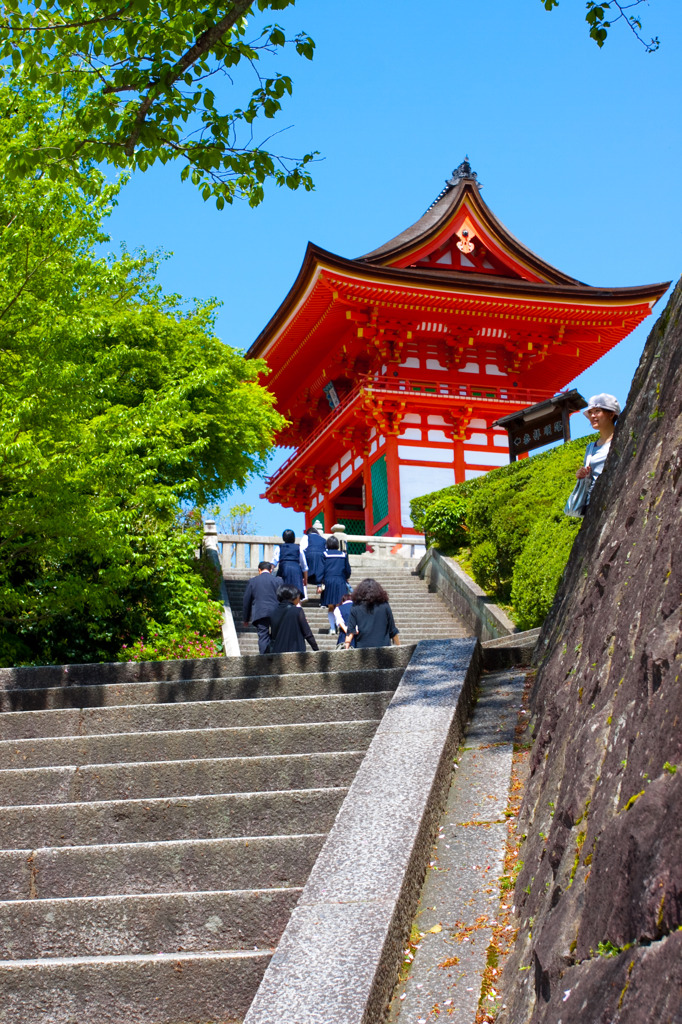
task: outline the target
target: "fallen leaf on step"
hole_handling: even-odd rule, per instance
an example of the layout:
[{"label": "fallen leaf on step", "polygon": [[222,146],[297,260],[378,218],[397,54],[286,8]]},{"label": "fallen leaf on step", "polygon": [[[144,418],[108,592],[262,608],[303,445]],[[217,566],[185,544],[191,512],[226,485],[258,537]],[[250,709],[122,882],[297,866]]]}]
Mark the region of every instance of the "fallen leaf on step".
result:
[{"label": "fallen leaf on step", "polygon": [[439,923],[428,930],[431,933],[438,933],[442,931],[442,927]]}]

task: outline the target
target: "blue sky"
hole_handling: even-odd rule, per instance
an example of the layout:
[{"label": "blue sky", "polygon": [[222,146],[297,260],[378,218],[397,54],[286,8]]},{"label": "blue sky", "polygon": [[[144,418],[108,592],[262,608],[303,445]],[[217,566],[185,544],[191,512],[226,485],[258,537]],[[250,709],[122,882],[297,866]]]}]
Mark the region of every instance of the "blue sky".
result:
[{"label": "blue sky", "polygon": [[[615,25],[602,51],[588,38],[583,0],[565,0],[550,14],[538,0],[438,0],[422,5],[397,0],[369,3],[302,0],[277,18],[291,33],[305,28],[318,44],[312,64],[292,54],[279,56],[270,67],[291,74],[295,90],[277,121],[263,127],[285,129],[270,145],[284,155],[320,150],[320,160],[313,167],[316,189],[312,194],[271,188],[257,210],[239,204],[220,212],[180,179],[172,164],[132,178],[108,224],[114,250],[120,242],[174,253],[161,265],[160,278],[165,290],[222,301],[217,331],[224,342],[246,350],[286,295],[298,271],[308,239],[349,258],[368,252],[416,220],[439,192],[446,178],[467,153],[484,186],[484,199],[504,224],[543,259],[591,285],[624,286],[677,279],[682,271],[682,133],[680,129],[682,18],[681,0],[654,0],[640,9],[645,33],[661,37],[661,50],[648,55],[623,24]],[[608,390],[624,402],[653,318],[572,383],[585,395]],[[300,531],[304,517],[258,499],[263,482],[254,480],[243,495],[233,493],[224,504],[242,501],[255,505],[259,533],[279,533],[286,525]],[[240,81],[224,92],[224,102],[242,106],[247,96]],[[574,437],[590,429],[579,415],[571,420]],[[289,453],[280,451],[270,464],[274,469]]]}]

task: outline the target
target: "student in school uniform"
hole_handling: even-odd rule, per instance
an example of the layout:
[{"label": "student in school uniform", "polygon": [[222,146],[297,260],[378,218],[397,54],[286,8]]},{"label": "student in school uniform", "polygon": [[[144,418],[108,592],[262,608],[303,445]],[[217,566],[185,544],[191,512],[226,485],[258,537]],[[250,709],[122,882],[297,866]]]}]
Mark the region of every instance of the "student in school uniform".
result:
[{"label": "student in school uniform", "polygon": [[257,630],[258,636],[259,653],[266,653],[270,640],[270,615],[278,606],[278,593],[282,582],[271,575],[272,564],[267,561],[261,561],[258,566],[258,575],[249,580],[245,591],[243,605],[243,623],[246,627],[251,621]]},{"label": "student in school uniform", "polygon": [[273,560],[273,567],[276,571],[276,575],[282,580],[283,584],[296,588],[302,596],[305,597],[308,573],[308,566],[306,558],[299,546],[295,541],[295,533],[291,530],[284,530],[282,536],[282,543],[275,550]]},{"label": "student in school uniform", "polygon": [[348,631],[343,644],[348,648],[354,634],[357,648],[389,646],[391,644],[400,645],[400,640],[386,592],[376,580],[367,577],[354,589],[352,597],[353,605],[349,616]]},{"label": "student in school uniform", "polygon": [[300,547],[305,556],[308,566],[308,582],[316,584],[319,583],[319,576],[321,572],[324,553],[326,548],[325,539],[314,525],[307,530],[302,540]]},{"label": "student in school uniform", "polygon": [[[324,593],[321,599],[327,606],[330,632],[336,632],[336,624],[334,618],[334,608],[339,603],[348,589],[347,583],[351,575],[351,569],[347,553],[340,550],[339,540],[334,535],[328,538],[324,555],[321,574],[317,581],[324,586]],[[322,587],[318,585],[318,592],[321,592]]]},{"label": "student in school uniform", "polygon": [[268,653],[281,653],[304,652],[306,648],[306,640],[313,650],[317,651],[319,648],[303,610],[300,606],[300,592],[292,587],[285,585],[280,588],[278,595],[279,604],[277,609],[271,613],[270,620],[271,639]]},{"label": "student in school uniform", "polygon": [[[350,593],[346,593],[342,598],[340,603],[334,609],[334,616],[338,634],[337,644],[337,648],[342,648],[348,631],[348,626],[351,609],[353,608],[352,597]],[[355,638],[353,634],[350,646],[355,647]]]}]

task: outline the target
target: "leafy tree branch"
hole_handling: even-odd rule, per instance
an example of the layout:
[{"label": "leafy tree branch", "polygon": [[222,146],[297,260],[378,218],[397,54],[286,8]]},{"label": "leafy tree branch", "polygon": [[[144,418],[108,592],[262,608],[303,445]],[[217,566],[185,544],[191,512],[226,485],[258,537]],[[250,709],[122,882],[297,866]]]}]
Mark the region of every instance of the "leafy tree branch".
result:
[{"label": "leafy tree branch", "polygon": [[[316,154],[291,157],[266,151],[265,142],[254,143],[254,124],[278,116],[293,85],[289,75],[276,70],[270,75],[257,71],[263,62],[290,51],[311,60],[315,43],[302,31],[289,40],[279,24],[258,25],[259,16],[268,11],[279,11],[293,5],[295,0],[234,0],[227,4],[212,0],[189,3],[178,0],[134,0],[105,9],[95,0],[48,0],[27,11],[23,0],[5,0],[0,10],[0,50],[10,97],[18,102],[24,94],[37,88],[68,109],[70,133],[48,147],[24,142],[6,150],[3,173],[16,177],[44,170],[54,179],[63,179],[75,170],[101,162],[144,171],[158,162],[180,161],[184,179],[190,178],[206,199],[213,197],[220,208],[240,197],[255,206],[262,200],[266,181],[293,189],[314,187],[308,166]],[[231,75],[241,67],[256,74],[256,87],[250,90],[241,69],[236,82]],[[247,88],[244,104],[231,106],[230,93]]]},{"label": "leafy tree branch", "polygon": [[[606,40],[609,30],[619,21],[623,20],[630,30],[647,52],[654,52],[660,47],[660,41],[657,36],[647,40],[642,33],[642,23],[640,18],[629,12],[645,3],[649,0],[633,0],[629,3],[625,3],[620,0],[587,0],[586,6],[587,10],[586,19],[589,26],[589,35],[597,44],[601,48]],[[559,0],[541,0],[546,10],[550,11],[559,5]]]}]

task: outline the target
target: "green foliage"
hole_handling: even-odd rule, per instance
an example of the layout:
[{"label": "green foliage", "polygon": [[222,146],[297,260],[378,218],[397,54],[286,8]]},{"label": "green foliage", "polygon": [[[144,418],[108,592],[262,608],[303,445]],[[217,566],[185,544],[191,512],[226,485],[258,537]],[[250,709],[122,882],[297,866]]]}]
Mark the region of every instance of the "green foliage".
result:
[{"label": "green foliage", "polygon": [[416,529],[422,532],[426,532],[425,517],[429,508],[436,502],[446,498],[453,498],[458,501],[462,500],[466,502],[472,491],[478,486],[480,477],[460,484],[455,485],[411,499],[410,506],[412,522]]},{"label": "green foliage", "polygon": [[471,551],[471,568],[475,579],[484,590],[494,592],[498,591],[502,584],[502,580],[497,548],[492,541],[486,540],[475,546]]},{"label": "green foliage", "polygon": [[212,637],[201,635],[196,631],[190,633],[175,635],[169,632],[164,633],[156,632],[147,639],[143,637],[131,645],[124,645],[116,660],[123,662],[135,662],[219,657],[223,648]]},{"label": "green foliage", "polygon": [[239,503],[232,506],[227,509],[228,527],[225,532],[235,535],[255,534],[256,530],[256,523],[253,515],[254,511],[254,507],[245,503]]},{"label": "green foliage", "polygon": [[[589,35],[597,44],[601,48],[606,40],[610,28],[619,21],[623,20],[647,52],[655,52],[660,46],[659,38],[655,37],[648,41],[642,36],[642,22],[637,16],[627,13],[633,8],[649,1],[647,0],[587,0],[586,7],[587,11],[585,19],[589,27]],[[559,0],[540,0],[546,10],[550,11],[559,6]]]},{"label": "green foliage", "polygon": [[[415,528],[424,530],[432,508],[446,501],[464,504],[463,518],[471,551],[470,560],[472,575],[482,588],[504,602],[511,599],[513,612],[520,627],[531,628],[541,623],[550,606],[581,521],[563,516],[563,506],[575,483],[575,472],[583,460],[585,448],[591,437],[581,438],[527,459],[520,460],[469,481],[414,499],[410,505]],[[457,547],[454,534],[447,548]]]},{"label": "green foliage", "polygon": [[[194,553],[201,543],[200,524],[180,510],[218,500],[233,486],[242,487],[251,473],[261,470],[282,421],[257,379],[264,367],[223,345],[213,332],[215,304],[186,304],[177,296],[164,296],[155,281],[156,260],[143,253],[108,260],[97,257],[93,248],[107,238],[99,227],[117,192],[92,168],[86,177],[55,182],[47,176],[0,179],[0,664],[105,660],[115,656],[123,643],[171,626],[178,634],[215,632],[220,609],[210,597],[210,580],[197,574]],[[0,156],[15,125],[0,120]]]},{"label": "green foliage", "polygon": [[447,495],[428,506],[422,518],[422,528],[432,542],[445,552],[449,553],[467,542],[465,519],[467,507],[466,501],[458,495]]},{"label": "green foliage", "polygon": [[[622,947],[616,946],[608,940],[606,942],[600,941],[597,948],[596,955],[602,957],[612,957],[620,955],[624,949],[630,948],[631,944],[628,944]],[[590,954],[594,955],[594,951],[590,950]]]},{"label": "green foliage", "polygon": [[522,629],[530,629],[541,624],[550,609],[573,544],[580,527],[580,520],[559,513],[536,521],[513,567],[511,591],[511,602],[514,608],[517,625]]},{"label": "green foliage", "polygon": [[[293,48],[298,55],[312,60],[315,43],[302,31],[290,40],[278,24],[264,24],[259,15],[291,6],[295,0],[234,0],[227,4],[211,0],[191,4],[168,0],[76,0],[68,3],[46,0],[28,6],[21,0],[5,0],[0,11],[0,56],[9,90],[3,106],[5,116],[16,117],[24,96],[46,93],[49,104],[57,103],[49,119],[58,127],[67,116],[71,130],[53,135],[48,142],[24,134],[4,152],[3,175],[23,177],[42,170],[59,179],[91,162],[144,171],[158,162],[181,161],[181,179],[190,179],[204,198],[215,197],[218,208],[244,197],[253,207],[261,201],[267,179],[287,188],[314,188],[307,166],[314,157],[312,152],[298,159],[275,155],[253,139],[258,122],[275,118],[293,87],[287,74],[260,72],[262,58]],[[231,111],[223,98],[230,88],[240,88],[245,102]],[[250,87],[245,75],[254,76]]]}]

